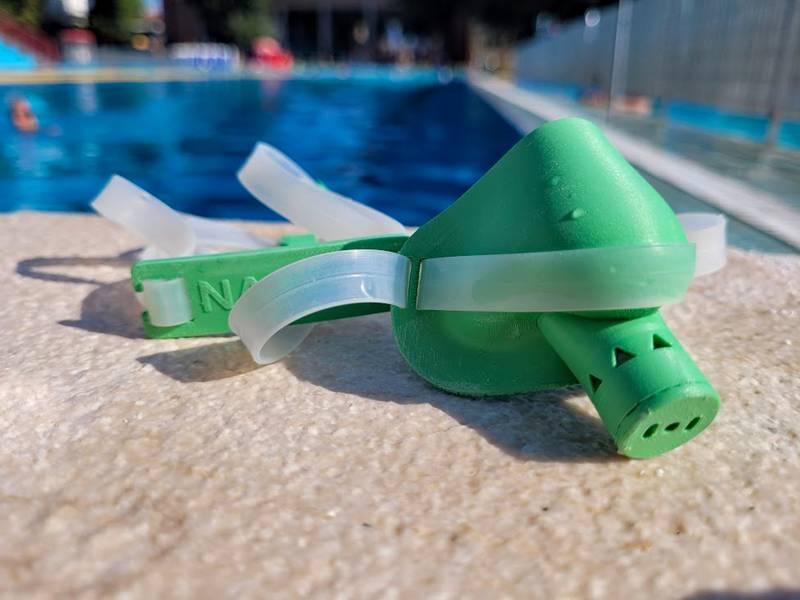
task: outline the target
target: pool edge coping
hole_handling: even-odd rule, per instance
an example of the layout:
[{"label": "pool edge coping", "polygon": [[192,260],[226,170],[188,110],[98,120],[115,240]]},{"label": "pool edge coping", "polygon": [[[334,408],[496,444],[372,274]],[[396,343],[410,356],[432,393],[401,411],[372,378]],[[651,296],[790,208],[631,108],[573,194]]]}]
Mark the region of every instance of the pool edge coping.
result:
[{"label": "pool edge coping", "polygon": [[[800,251],[800,214],[774,195],[712,171],[690,160],[664,150],[649,142],[623,132],[602,122],[596,122],[622,154],[636,166],[714,207],[764,232]],[[467,78],[468,83],[497,110],[508,121],[524,134],[529,130],[504,110],[504,104],[546,121],[568,117],[585,116],[578,112],[535,92],[520,87],[509,81],[471,70]]]}]

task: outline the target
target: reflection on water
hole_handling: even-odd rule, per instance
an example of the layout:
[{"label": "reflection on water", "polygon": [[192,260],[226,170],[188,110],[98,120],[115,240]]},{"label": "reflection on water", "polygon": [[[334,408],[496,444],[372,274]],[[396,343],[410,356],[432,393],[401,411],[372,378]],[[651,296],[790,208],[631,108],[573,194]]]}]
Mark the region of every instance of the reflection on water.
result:
[{"label": "reflection on water", "polygon": [[329,187],[386,211],[407,224],[422,224],[458,197],[519,138],[517,133],[462,82],[443,84],[428,79],[403,80],[227,81],[90,84],[65,84],[11,88],[0,86],[0,99],[19,91],[29,99],[43,127],[38,135],[16,133],[5,119],[0,119],[0,209],[86,210],[89,202],[113,172],[128,177],[179,209],[207,216],[266,219],[275,216],[251,198],[237,182],[234,175],[256,141],[263,140],[278,146]]}]

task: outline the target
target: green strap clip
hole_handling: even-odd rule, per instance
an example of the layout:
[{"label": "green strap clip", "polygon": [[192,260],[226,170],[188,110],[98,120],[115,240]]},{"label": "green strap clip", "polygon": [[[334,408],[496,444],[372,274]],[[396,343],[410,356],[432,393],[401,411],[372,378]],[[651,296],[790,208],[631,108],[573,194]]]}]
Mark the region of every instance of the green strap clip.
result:
[{"label": "green strap clip", "polygon": [[[317,242],[313,235],[284,236],[279,246],[257,250],[140,261],[133,265],[131,272],[132,285],[145,308],[142,316],[145,332],[149,337],[158,339],[215,335],[230,333],[228,322],[229,312],[242,294],[258,281],[276,270],[310,256],[347,249],[372,249],[398,252],[408,237],[400,235],[385,235],[347,240]],[[388,311],[388,306],[375,304],[355,304],[331,308],[305,318],[301,322],[314,322]]]}]

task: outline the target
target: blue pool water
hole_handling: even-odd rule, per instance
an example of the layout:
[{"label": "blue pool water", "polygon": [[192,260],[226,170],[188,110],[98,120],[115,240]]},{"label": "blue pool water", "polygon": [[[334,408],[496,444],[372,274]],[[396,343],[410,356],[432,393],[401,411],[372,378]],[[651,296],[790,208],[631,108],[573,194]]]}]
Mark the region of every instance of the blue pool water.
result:
[{"label": "blue pool water", "polygon": [[43,129],[34,135],[15,132],[6,118],[0,119],[0,211],[23,209],[83,211],[113,172],[125,176],[178,209],[206,216],[253,219],[277,218],[241,188],[234,175],[256,141],[264,140],[278,147],[332,189],[373,206],[410,225],[421,224],[450,204],[519,139],[518,133],[462,81],[440,83],[436,77],[410,75],[406,77],[310,78],[281,81],[233,80],[228,81],[68,84],[23,87],[0,86],[0,99],[21,93],[30,100]]}]

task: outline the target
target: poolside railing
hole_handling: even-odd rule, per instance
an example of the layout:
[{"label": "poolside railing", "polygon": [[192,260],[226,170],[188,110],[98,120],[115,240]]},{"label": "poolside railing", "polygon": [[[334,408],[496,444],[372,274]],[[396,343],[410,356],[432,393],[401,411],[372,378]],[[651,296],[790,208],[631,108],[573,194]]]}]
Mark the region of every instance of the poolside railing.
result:
[{"label": "poolside railing", "polygon": [[800,0],[773,0],[769,2],[753,2],[749,0],[706,0],[702,2],[678,0],[620,0],[616,6],[588,10],[584,18],[565,24],[541,23],[536,36],[516,49],[514,73],[519,82],[575,90],[584,98],[593,95],[596,102],[605,101],[609,113],[629,99],[646,99],[654,116],[669,117],[668,106],[695,106],[699,110],[716,111],[725,119],[759,120],[754,139],[765,142],[787,139],[787,131],[800,122],[800,61],[794,60],[800,53]]}]

